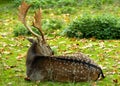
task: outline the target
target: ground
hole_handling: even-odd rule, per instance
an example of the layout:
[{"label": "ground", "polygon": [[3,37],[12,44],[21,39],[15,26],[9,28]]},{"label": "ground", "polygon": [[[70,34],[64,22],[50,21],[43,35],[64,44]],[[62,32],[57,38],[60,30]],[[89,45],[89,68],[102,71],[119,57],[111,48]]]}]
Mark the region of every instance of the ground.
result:
[{"label": "ground", "polygon": [[[30,44],[25,38],[29,36],[22,36],[14,37],[13,32],[13,28],[16,26],[14,25],[21,22],[18,21],[17,14],[17,8],[14,7],[10,4],[6,5],[2,4],[4,5],[0,5],[0,86],[18,86],[16,85],[23,86],[68,86],[89,86],[87,85],[94,86],[119,86],[120,84],[120,79],[119,81],[120,75],[120,40],[99,40],[94,38],[86,39],[82,39],[70,38],[61,36],[57,36],[57,37],[51,40],[48,40],[48,42],[52,48],[53,49],[54,49],[57,55],[61,55],[69,53],[80,52],[84,53],[90,56],[91,59],[95,60],[95,62],[99,64],[103,70],[103,71],[105,75],[105,79],[101,80],[102,81],[90,82],[70,83],[50,82],[29,82],[24,80],[24,79],[26,76],[26,72],[25,68],[26,68],[25,64],[25,60],[27,49],[28,49]],[[77,15],[71,15],[70,20],[71,20],[76,17],[79,13],[79,12],[75,14]],[[53,15],[56,17],[64,17],[64,15]],[[51,14],[45,14],[45,18],[47,16],[51,16]],[[50,38],[48,35],[47,38]]]}]

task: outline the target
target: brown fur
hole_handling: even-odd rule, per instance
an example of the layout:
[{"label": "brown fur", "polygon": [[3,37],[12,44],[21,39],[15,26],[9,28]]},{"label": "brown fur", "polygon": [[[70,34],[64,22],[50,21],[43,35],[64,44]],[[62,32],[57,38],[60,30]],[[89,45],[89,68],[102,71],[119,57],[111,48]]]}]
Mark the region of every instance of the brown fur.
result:
[{"label": "brown fur", "polygon": [[[90,81],[94,81],[98,79],[101,74],[103,79],[104,77],[104,76],[100,67],[92,60],[87,56],[81,53],[74,54],[70,56],[52,56],[52,53],[48,53],[46,56],[43,54],[42,54],[40,49],[35,41],[32,41],[32,45],[29,49],[27,55],[26,63],[27,71],[27,76],[30,80],[35,81],[45,81],[49,80],[53,81],[68,82],[73,82]],[[50,51],[51,51],[50,47],[49,50]],[[44,49],[43,50],[44,52]]]}]

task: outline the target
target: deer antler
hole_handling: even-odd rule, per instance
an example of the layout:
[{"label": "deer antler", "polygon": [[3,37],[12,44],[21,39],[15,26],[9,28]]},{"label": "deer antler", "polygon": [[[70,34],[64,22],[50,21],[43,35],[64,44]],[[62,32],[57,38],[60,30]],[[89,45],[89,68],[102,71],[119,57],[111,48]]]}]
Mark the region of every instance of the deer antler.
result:
[{"label": "deer antler", "polygon": [[35,12],[35,13],[34,19],[33,26],[38,29],[42,36],[43,41],[46,42],[45,37],[44,39],[44,35],[42,31],[41,22],[42,16],[41,18],[42,14],[42,10],[40,8],[39,10]]},{"label": "deer antler", "polygon": [[[30,27],[30,26],[27,25],[26,20],[26,15],[28,11],[28,9],[29,9],[31,5],[26,4],[28,3],[23,2],[22,3],[19,8],[19,18],[20,20],[24,25],[35,37],[39,38],[40,36],[34,32],[33,31]],[[34,25],[40,32],[42,36],[43,40],[45,40],[44,37],[43,33],[42,33],[41,29],[38,28],[41,28],[41,24],[38,24],[42,22],[40,22],[41,18],[41,15],[39,16],[40,13],[36,13],[35,16],[35,20]]]},{"label": "deer antler", "polygon": [[27,13],[29,8],[30,8],[30,5],[29,5],[24,2],[21,2],[23,3],[19,6],[18,10],[19,8],[19,15],[18,13],[20,21],[24,24],[26,20],[25,19]]}]

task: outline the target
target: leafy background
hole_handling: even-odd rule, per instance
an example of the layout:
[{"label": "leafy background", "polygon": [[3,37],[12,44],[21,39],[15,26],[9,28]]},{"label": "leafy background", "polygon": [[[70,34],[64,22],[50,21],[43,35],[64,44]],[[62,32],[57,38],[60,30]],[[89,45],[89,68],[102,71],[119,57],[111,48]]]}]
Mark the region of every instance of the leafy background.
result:
[{"label": "leafy background", "polygon": [[[115,19],[119,20],[120,12],[119,4],[119,0],[68,0],[61,0],[57,1],[53,0],[49,1],[50,0],[32,0],[27,2],[33,4],[33,8],[29,11],[28,18],[30,25],[31,23],[31,16],[33,16],[34,10],[36,10],[39,6],[40,4],[43,10],[43,30],[47,39],[55,38],[51,40],[47,40],[50,45],[55,52],[56,55],[62,55],[70,53],[78,52],[82,52],[88,55],[98,63],[101,67],[106,77],[104,80],[93,82],[68,83],[52,82],[28,82],[24,80],[26,70],[25,69],[25,60],[27,49],[29,48],[30,44],[26,39],[28,37],[32,37],[25,30],[26,30],[18,20],[17,16],[18,12],[17,6],[19,5],[21,0],[16,0],[12,1],[4,0],[5,1],[0,1],[0,86],[18,86],[16,85],[23,86],[119,86],[120,84],[120,79],[119,81],[120,75],[120,40],[118,39],[108,39],[110,40],[96,39],[95,37],[83,38],[82,39],[73,37],[69,38],[64,34],[66,29],[71,25],[72,25],[73,21],[78,21],[79,17],[83,15],[85,16],[89,13],[89,16],[94,15],[96,16],[105,13],[114,16],[114,18],[111,22]],[[38,1],[44,1],[44,4],[42,3]],[[77,4],[77,1],[81,2]],[[34,5],[34,4],[38,4],[39,5]],[[118,26],[119,28],[119,24],[118,22]],[[18,33],[16,32],[20,32],[20,34]],[[88,23],[89,24],[92,22]],[[16,33],[17,35],[14,34]]]}]

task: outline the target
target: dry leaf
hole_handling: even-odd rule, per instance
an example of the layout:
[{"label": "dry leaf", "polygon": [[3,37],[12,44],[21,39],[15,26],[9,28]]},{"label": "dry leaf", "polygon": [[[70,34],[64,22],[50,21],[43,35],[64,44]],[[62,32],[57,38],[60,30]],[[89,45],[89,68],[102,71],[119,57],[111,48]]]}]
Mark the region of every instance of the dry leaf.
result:
[{"label": "dry leaf", "polygon": [[22,58],[26,56],[26,53],[22,54],[21,54],[16,57],[17,60],[21,60]]},{"label": "dry leaf", "polygon": [[3,54],[7,54],[8,55],[12,54],[12,52],[8,51],[4,51]]},{"label": "dry leaf", "polygon": [[113,81],[114,83],[118,83],[118,79],[114,79]]}]

